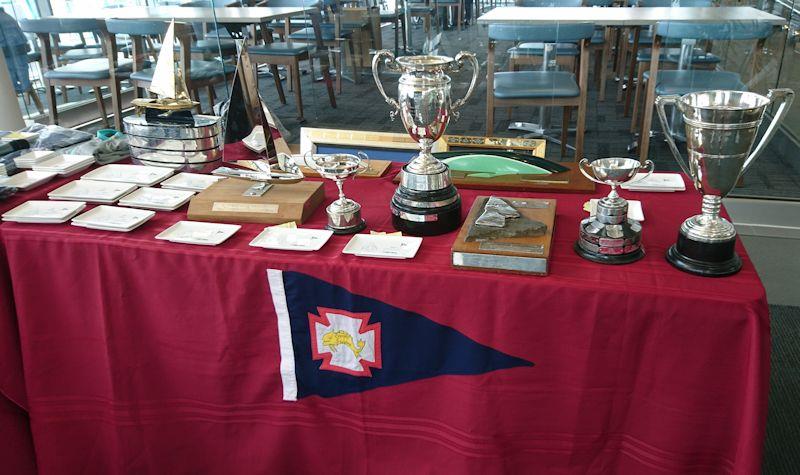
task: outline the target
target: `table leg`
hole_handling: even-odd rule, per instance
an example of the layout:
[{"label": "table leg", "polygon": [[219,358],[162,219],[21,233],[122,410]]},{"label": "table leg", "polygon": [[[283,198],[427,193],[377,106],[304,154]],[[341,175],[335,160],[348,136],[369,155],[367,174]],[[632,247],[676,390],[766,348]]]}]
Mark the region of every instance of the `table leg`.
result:
[{"label": "table leg", "polygon": [[622,93],[625,80],[624,74],[627,55],[628,39],[631,28],[626,28],[622,30],[622,34],[619,43],[617,63],[617,70],[618,84],[616,100],[619,103],[622,99]]},{"label": "table leg", "polygon": [[[634,30],[634,35],[630,61],[629,64],[627,78],[627,86],[625,94],[625,100],[623,116],[627,118],[630,114],[631,96],[631,92],[634,86],[635,65],[636,67],[639,46],[640,28],[636,27]],[[640,85],[635,85],[637,88]]]},{"label": "table leg", "polygon": [[[686,70],[690,68],[691,64],[691,59],[694,48],[696,44],[696,40],[692,39],[684,39],[681,43],[681,48],[677,68],[679,70]],[[679,140],[685,140],[685,136],[681,128],[681,124],[682,120],[680,115],[677,110],[673,109],[671,113],[670,132],[673,137]]]},{"label": "table leg", "polygon": [[599,101],[604,101],[606,92],[607,68],[609,53],[610,53],[611,43],[613,35],[610,27],[606,27],[605,29],[603,49],[601,55],[601,67],[598,73],[600,74],[599,97]]},{"label": "table leg", "polygon": [[650,133],[653,113],[655,88],[657,80],[657,76],[661,43],[660,38],[656,36],[653,41],[651,53],[650,72],[647,85],[647,93],[645,98],[642,125],[639,136],[640,140],[639,149],[640,157],[640,161],[643,162],[648,158]]}]

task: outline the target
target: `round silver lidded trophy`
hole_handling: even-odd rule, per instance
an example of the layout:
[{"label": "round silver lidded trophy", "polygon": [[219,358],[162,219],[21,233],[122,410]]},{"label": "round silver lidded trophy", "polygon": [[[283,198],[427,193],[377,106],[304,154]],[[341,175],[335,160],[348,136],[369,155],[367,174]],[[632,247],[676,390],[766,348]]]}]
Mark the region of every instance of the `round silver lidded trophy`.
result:
[{"label": "round silver lidded trophy", "polygon": [[[685,173],[691,177],[695,187],[702,195],[702,214],[688,218],[681,225],[677,242],[667,250],[666,259],[677,268],[690,273],[706,276],[726,276],[738,272],[743,264],[735,251],[736,232],[732,223],[720,216],[721,201],[736,185],[739,179],[763,151],[777,130],[778,124],[786,114],[795,96],[791,89],[773,89],[765,96],[747,91],[715,90],[696,92],[680,96],[661,96],[656,99],[657,111],[671,151]],[[688,153],[688,167],[683,161],[669,130],[665,109],[668,104],[677,108],[684,120]],[[771,122],[757,146],[752,150],[766,108],[773,103],[778,105]]]},{"label": "round silver lidded trophy", "polygon": [[361,205],[349,198],[345,197],[343,190],[343,184],[346,179],[367,170],[369,166],[369,159],[365,153],[359,152],[355,155],[342,153],[332,154],[313,154],[309,152],[303,156],[305,165],[319,173],[321,177],[335,181],[339,194],[338,198],[326,208],[328,219],[327,229],[331,230],[336,234],[351,234],[358,233],[366,227],[366,222],[361,216]]},{"label": "round silver lidded trophy", "polygon": [[[451,118],[458,118],[458,111],[471,96],[478,79],[480,67],[474,53],[462,51],[455,58],[428,55],[395,57],[389,50],[381,50],[373,57],[372,70],[378,89],[392,109],[390,113],[392,119],[399,114],[406,130],[411,137],[420,144],[421,152],[403,167],[400,184],[391,201],[393,225],[397,230],[414,235],[434,235],[446,233],[459,227],[461,220],[461,198],[452,183],[449,167],[434,157],[431,152],[434,142],[442,136]],[[451,79],[446,73],[460,71],[466,61],[472,65],[473,76],[464,98],[451,102]],[[382,61],[389,71],[400,72],[397,100],[387,97],[379,76],[379,66]]]},{"label": "round silver lidded trophy", "polygon": [[[644,176],[636,176],[643,167],[638,160],[630,158],[609,158],[597,159],[591,162],[584,158],[579,163],[579,168],[582,174],[594,182],[611,186],[611,191],[607,196],[598,200],[595,215],[581,221],[579,237],[574,246],[575,251],[582,257],[595,262],[609,264],[625,264],[637,261],[645,255],[641,240],[642,227],[639,221],[628,219],[628,201],[618,195],[617,187],[624,183],[630,183],[647,178],[654,171],[654,163],[648,159],[643,166],[649,170]],[[591,174],[586,171],[587,164]]]}]

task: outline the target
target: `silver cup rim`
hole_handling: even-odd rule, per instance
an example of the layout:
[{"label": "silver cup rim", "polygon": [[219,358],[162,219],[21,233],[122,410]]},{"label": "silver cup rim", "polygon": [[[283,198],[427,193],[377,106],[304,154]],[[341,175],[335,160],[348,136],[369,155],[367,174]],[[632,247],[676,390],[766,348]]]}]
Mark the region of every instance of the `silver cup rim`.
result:
[{"label": "silver cup rim", "polygon": [[[679,100],[682,105],[700,110],[720,110],[741,111],[762,109],[770,103],[770,99],[763,95],[750,91],[722,90],[707,90],[703,91],[698,91],[682,95]],[[692,102],[690,98],[706,95],[724,93],[722,92],[743,96],[752,96],[759,105],[734,106],[736,105],[698,105]]]},{"label": "silver cup rim", "polygon": [[396,61],[404,68],[411,70],[423,71],[445,67],[455,60],[451,57],[440,55],[415,55],[413,56],[401,56],[396,58]]},{"label": "silver cup rim", "polygon": [[[589,165],[594,171],[602,167],[605,169],[623,170],[638,170],[641,166],[641,162],[637,159],[626,157],[607,157],[603,158],[599,158],[589,161]],[[607,166],[603,167],[603,163],[609,163],[612,161],[622,161],[626,166],[611,167]]]}]

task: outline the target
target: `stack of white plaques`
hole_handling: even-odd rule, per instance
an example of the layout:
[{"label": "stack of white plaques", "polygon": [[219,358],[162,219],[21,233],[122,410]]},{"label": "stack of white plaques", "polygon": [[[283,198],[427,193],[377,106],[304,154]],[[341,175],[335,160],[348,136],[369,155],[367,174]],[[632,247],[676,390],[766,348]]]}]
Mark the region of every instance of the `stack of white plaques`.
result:
[{"label": "stack of white plaques", "polygon": [[7,173],[7,169],[5,163],[4,164],[1,160],[0,163],[0,177],[4,177],[8,176]]},{"label": "stack of white plaques", "polygon": [[218,167],[222,159],[222,146],[223,142],[221,118],[216,116],[194,115],[194,122],[190,124],[155,122],[149,122],[142,116],[128,116],[123,119],[125,131],[128,135],[132,159],[135,163],[172,168],[181,171],[208,172]]},{"label": "stack of white plaques", "polygon": [[242,227],[239,225],[226,224],[192,221],[179,221],[162,232],[155,237],[156,239],[179,243],[212,246],[220,245],[238,231]]},{"label": "stack of white plaques", "polygon": [[138,188],[137,184],[129,183],[122,183],[106,182],[86,180],[77,180],[66,184],[48,193],[49,199],[75,201],[84,201],[93,203],[108,204],[113,204],[124,196]]},{"label": "stack of white plaques", "polygon": [[18,173],[10,177],[0,179],[0,186],[11,187],[16,188],[23,191],[32,189],[49,181],[54,178],[57,174],[52,172],[28,171],[30,170]]},{"label": "stack of white plaques", "polygon": [[54,172],[63,177],[69,176],[84,170],[96,162],[93,155],[58,155],[33,166],[33,171]]},{"label": "stack of white plaques", "polygon": [[15,164],[17,168],[21,168],[30,169],[42,162],[55,156],[57,152],[45,150],[33,150],[28,152],[27,152],[14,159]]},{"label": "stack of white plaques", "polygon": [[149,220],[155,215],[155,211],[142,210],[109,206],[98,206],[91,210],[78,216],[72,220],[72,225],[93,229],[123,232],[128,232],[137,228]]},{"label": "stack of white plaques", "polygon": [[177,209],[187,203],[195,193],[193,191],[177,190],[158,188],[151,188],[141,188],[126,196],[119,201],[119,205],[123,206],[164,211],[172,211]]},{"label": "stack of white plaques", "polygon": [[327,230],[292,228],[287,228],[275,226],[266,227],[266,228],[250,242],[250,246],[270,249],[304,251],[318,251],[328,241],[333,234],[333,231]]},{"label": "stack of white plaques", "polygon": [[10,210],[2,215],[2,220],[23,223],[56,224],[66,222],[75,216],[86,207],[86,202],[56,201],[48,201],[30,200]]},{"label": "stack of white plaques", "polygon": [[166,168],[138,165],[114,164],[110,164],[98,168],[89,172],[81,177],[82,180],[87,180],[132,183],[141,186],[152,186],[162,181],[172,175],[173,171]]},{"label": "stack of white plaques", "polygon": [[160,187],[164,188],[177,190],[198,191],[196,192],[202,191],[218,181],[224,179],[225,177],[211,175],[207,175],[195,173],[187,173],[179,173],[161,183]]},{"label": "stack of white plaques", "polygon": [[409,259],[415,256],[422,242],[422,238],[418,237],[404,236],[374,235],[364,234],[355,234],[342,251],[345,254],[351,254],[363,257],[400,259]]}]

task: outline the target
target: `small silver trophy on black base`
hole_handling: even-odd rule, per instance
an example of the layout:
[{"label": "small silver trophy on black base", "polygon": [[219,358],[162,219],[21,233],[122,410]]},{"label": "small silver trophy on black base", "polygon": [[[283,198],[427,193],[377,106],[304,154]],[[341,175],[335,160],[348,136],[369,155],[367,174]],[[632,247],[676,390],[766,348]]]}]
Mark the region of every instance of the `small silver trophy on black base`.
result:
[{"label": "small silver trophy on black base", "polygon": [[319,173],[321,177],[332,180],[336,183],[340,196],[326,208],[328,219],[327,229],[331,230],[336,234],[351,234],[358,233],[366,227],[366,222],[361,216],[361,205],[351,199],[345,197],[343,190],[343,184],[346,179],[364,171],[369,168],[369,159],[365,153],[359,152],[355,155],[342,153],[334,154],[313,154],[309,152],[303,156],[305,165]]},{"label": "small silver trophy on black base", "polygon": [[[681,225],[677,241],[667,252],[666,258],[674,266],[683,271],[704,276],[724,276],[734,274],[742,268],[741,260],[735,251],[736,232],[732,223],[720,216],[722,200],[735,186],[739,179],[765,149],[791,105],[794,95],[790,89],[774,89],[769,91],[766,97],[752,92],[721,90],[702,91],[679,96],[661,96],[656,99],[657,110],[670,149],[684,172],[691,177],[695,187],[702,195],[702,214],[689,217]],[[670,132],[665,110],[666,105],[677,107],[685,124],[688,166],[684,162]],[[752,153],[761,121],[767,108],[771,104],[777,105],[770,124]]]},{"label": "small silver trophy on black base", "polygon": [[[580,226],[580,235],[574,246],[575,251],[582,257],[595,262],[610,264],[625,264],[634,262],[645,256],[641,241],[641,223],[627,218],[628,202],[617,194],[617,187],[623,183],[642,180],[653,172],[654,164],[649,159],[644,164],[648,170],[645,176],[635,177],[642,167],[640,161],[629,158],[604,158],[590,162],[586,159],[579,161],[579,169],[588,179],[594,182],[611,186],[611,193],[597,202],[595,215],[581,221]],[[587,164],[592,173],[590,174],[585,171]]]}]

